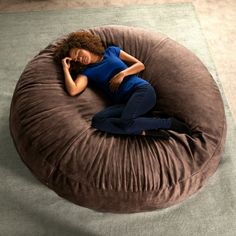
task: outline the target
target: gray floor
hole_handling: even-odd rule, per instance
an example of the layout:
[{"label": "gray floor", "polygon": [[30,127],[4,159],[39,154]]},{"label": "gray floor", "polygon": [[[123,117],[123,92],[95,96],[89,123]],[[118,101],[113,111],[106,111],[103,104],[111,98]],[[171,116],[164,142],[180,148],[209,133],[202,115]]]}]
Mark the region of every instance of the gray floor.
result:
[{"label": "gray floor", "polygon": [[236,122],[236,80],[234,79],[236,72],[236,61],[235,57],[236,47],[236,29],[235,25],[236,21],[236,0],[184,0],[148,0],[144,1],[140,0],[92,0],[88,1],[74,0],[71,1],[67,0],[12,0],[0,0],[0,12],[20,11],[43,10],[54,9],[77,8],[99,7],[110,6],[123,6],[133,4],[173,3],[184,2],[192,2],[194,6],[206,39],[208,43],[211,54],[223,86],[224,91],[235,120]]}]

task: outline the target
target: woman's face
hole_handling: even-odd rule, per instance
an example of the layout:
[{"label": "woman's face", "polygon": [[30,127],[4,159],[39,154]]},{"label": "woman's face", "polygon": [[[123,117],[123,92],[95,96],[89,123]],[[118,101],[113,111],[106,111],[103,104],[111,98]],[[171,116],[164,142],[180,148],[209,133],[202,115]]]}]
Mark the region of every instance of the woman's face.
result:
[{"label": "woman's face", "polygon": [[89,65],[91,63],[92,59],[92,53],[87,50],[79,48],[72,48],[69,52],[69,56],[71,57],[73,61],[77,61],[82,64],[85,65]]}]

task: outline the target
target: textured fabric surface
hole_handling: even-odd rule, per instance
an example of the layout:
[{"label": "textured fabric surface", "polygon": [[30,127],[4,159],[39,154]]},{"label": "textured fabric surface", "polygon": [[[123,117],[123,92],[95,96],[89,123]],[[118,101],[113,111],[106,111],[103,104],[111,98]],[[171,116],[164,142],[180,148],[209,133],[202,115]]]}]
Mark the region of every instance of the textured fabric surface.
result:
[{"label": "textured fabric surface", "polygon": [[28,63],[17,84],[12,101],[10,116],[10,129],[17,149],[22,159],[34,174],[43,182],[60,195],[80,205],[100,211],[121,212],[135,212],[152,210],[167,207],[177,203],[199,190],[207,178],[213,174],[218,166],[225,141],[226,131],[226,123],[223,102],[219,91],[215,82],[205,67],[194,54],[165,35],[137,28],[124,26],[106,26],[89,30],[94,34],[99,35],[105,46],[112,45],[117,45],[144,63],[146,69],[140,76],[151,83],[158,92],[156,109],[187,122],[193,130],[192,137],[171,131],[171,136],[170,140],[165,141],[148,137],[110,135],[90,127],[92,117],[99,111],[103,110],[110,100],[89,88],[77,97],[69,97],[63,85],[64,81],[64,75],[61,65],[56,65],[53,60],[53,48],[60,43],[60,39],[40,52],[33,60]]},{"label": "textured fabric surface", "polygon": [[[1,232],[5,235],[96,235],[169,235],[177,234],[188,235],[198,231],[197,235],[210,235],[221,234],[232,235],[235,230],[235,162],[233,158],[235,150],[235,129],[229,109],[225,100],[228,128],[227,140],[223,158],[218,170],[210,179],[207,185],[197,195],[174,207],[147,213],[142,213],[129,215],[125,214],[119,215],[98,213],[72,204],[60,198],[55,194],[36,181],[21,162],[14,148],[9,134],[7,122],[11,97],[17,80],[26,63],[37,51],[48,43],[49,38],[53,39],[63,32],[78,29],[78,21],[83,18],[88,20],[88,25],[83,23],[83,27],[101,25],[106,17],[99,17],[107,12],[107,17],[111,16],[109,23],[117,23],[129,25],[144,26],[166,33],[193,50],[204,62],[220,86],[219,81],[196,19],[191,5],[185,4],[173,4],[139,8],[115,9],[94,11],[73,11],[15,14],[1,14],[1,29],[5,31],[1,39],[1,73],[4,81],[1,85],[1,136],[1,180]],[[98,17],[96,23],[90,23],[91,15]],[[142,21],[137,20],[136,14],[142,14]],[[64,23],[61,19],[67,17],[68,21]],[[27,25],[25,20],[31,19],[31,23]],[[45,19],[52,25],[46,26]],[[12,47],[18,42],[17,47]],[[26,31],[31,33],[26,35]],[[163,20],[159,21],[160,16]],[[36,25],[41,27],[33,27]]]}]

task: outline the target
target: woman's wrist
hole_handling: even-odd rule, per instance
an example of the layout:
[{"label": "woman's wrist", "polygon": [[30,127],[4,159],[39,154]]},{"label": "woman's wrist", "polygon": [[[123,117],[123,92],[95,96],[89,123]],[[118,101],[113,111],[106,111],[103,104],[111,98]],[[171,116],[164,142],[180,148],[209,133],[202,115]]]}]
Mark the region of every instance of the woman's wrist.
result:
[{"label": "woman's wrist", "polygon": [[136,74],[140,72],[145,69],[145,67],[143,63],[139,62],[137,63],[136,63],[122,71],[123,72],[125,77],[131,75]]},{"label": "woman's wrist", "polygon": [[69,68],[67,66],[63,66],[63,71],[69,71]]},{"label": "woman's wrist", "polygon": [[127,70],[124,70],[119,73],[124,77],[126,77],[128,75],[126,71]]}]

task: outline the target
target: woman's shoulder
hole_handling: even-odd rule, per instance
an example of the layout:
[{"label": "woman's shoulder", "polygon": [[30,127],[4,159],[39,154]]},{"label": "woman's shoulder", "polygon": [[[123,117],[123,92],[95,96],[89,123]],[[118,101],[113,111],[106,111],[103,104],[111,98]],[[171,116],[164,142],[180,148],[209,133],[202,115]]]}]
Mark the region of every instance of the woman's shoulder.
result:
[{"label": "woman's shoulder", "polygon": [[121,48],[119,46],[113,45],[111,45],[106,48],[106,53],[109,54],[113,54],[117,56],[119,56]]}]

